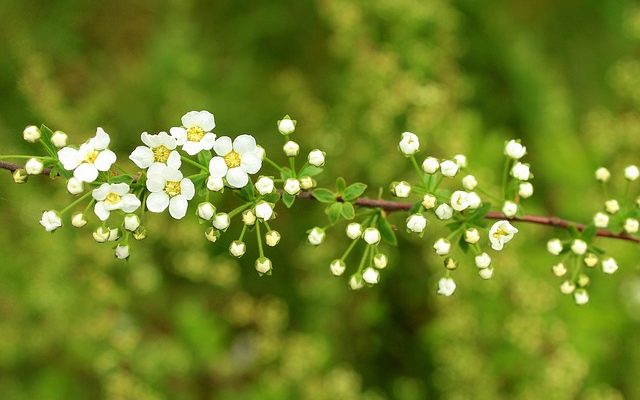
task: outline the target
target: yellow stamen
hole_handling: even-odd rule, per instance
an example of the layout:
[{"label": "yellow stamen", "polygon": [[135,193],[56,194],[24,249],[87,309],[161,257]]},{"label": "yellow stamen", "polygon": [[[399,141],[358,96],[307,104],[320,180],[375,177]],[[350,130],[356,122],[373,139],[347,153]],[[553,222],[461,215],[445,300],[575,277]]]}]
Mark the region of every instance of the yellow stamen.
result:
[{"label": "yellow stamen", "polygon": [[166,147],[164,145],[160,145],[160,146],[153,148],[154,160],[157,162],[166,163],[168,159],[170,154],[170,150]]},{"label": "yellow stamen", "polygon": [[108,194],[105,200],[105,202],[112,204],[115,204],[121,200],[121,196],[119,194],[112,192]]},{"label": "yellow stamen", "polygon": [[228,168],[232,168],[237,167],[241,164],[241,160],[240,156],[237,152],[233,151],[232,151],[223,157],[226,164]]},{"label": "yellow stamen", "polygon": [[86,163],[93,164],[97,158],[99,154],[99,152],[95,150],[94,150],[90,152],[85,156],[84,160]]},{"label": "yellow stamen", "polygon": [[167,181],[165,185],[165,191],[170,197],[174,197],[180,194],[181,193],[181,189],[180,182],[178,181]]},{"label": "yellow stamen", "polygon": [[198,142],[204,137],[205,133],[203,129],[201,127],[197,126],[192,126],[194,127],[187,128],[187,139],[192,142]]}]

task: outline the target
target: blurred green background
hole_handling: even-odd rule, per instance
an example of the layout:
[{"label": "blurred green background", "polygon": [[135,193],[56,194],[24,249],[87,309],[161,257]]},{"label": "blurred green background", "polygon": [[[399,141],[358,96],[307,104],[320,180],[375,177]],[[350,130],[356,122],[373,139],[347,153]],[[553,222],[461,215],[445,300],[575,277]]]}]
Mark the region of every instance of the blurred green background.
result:
[{"label": "blurred green background", "polygon": [[[73,142],[84,141],[101,125],[112,135],[114,146],[123,159],[138,142],[140,132],[166,130],[186,111],[206,109],[216,114],[217,134],[251,133],[275,155],[282,143],[274,122],[287,112],[299,121],[295,138],[307,151],[318,146],[328,152],[327,170],[319,182],[328,186],[336,176],[370,183],[370,196],[393,179],[412,176],[410,166],[395,149],[401,131],[411,130],[420,136],[427,153],[444,158],[462,152],[469,156],[471,170],[490,187],[499,180],[503,140],[519,136],[528,145],[537,193],[526,210],[585,220],[601,207],[602,198],[593,181],[593,170],[603,163],[611,168],[620,187],[623,165],[640,160],[640,8],[635,2],[606,0],[462,0],[134,1],[114,0],[4,1],[0,2],[0,154],[32,152],[20,135],[25,125],[42,122],[69,133]],[[253,269],[254,249],[238,262],[224,254],[235,230],[216,246],[206,242],[196,221],[176,223],[163,216],[151,219],[149,239],[134,246],[130,263],[115,262],[110,247],[95,245],[88,230],[63,229],[51,237],[37,223],[42,210],[67,204],[63,182],[32,178],[30,185],[13,185],[9,172],[0,174],[0,397],[4,399],[427,399],[640,399],[640,264],[637,245],[601,242],[619,260],[620,272],[608,278],[593,270],[590,305],[581,308],[560,293],[543,243],[555,233],[542,227],[520,226],[522,232],[496,260],[494,280],[480,281],[468,256],[454,275],[459,289],[452,298],[435,297],[435,283],[444,270],[429,244],[441,233],[431,227],[424,241],[404,235],[377,287],[355,292],[329,273],[328,262],[347,245],[338,231],[320,249],[304,244],[304,231],[326,220],[319,206],[296,204],[300,219],[283,212],[273,225],[284,234],[282,243],[270,253],[276,267],[273,277],[259,278]]]}]

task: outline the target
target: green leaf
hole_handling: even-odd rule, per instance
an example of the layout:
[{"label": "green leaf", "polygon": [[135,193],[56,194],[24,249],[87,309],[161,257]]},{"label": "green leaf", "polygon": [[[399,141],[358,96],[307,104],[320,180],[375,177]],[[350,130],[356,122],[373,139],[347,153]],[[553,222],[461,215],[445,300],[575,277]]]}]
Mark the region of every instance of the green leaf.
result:
[{"label": "green leaf", "polygon": [[391,225],[386,218],[380,217],[377,221],[377,227],[381,234],[382,239],[390,245],[397,246],[397,239],[395,234]]},{"label": "green leaf", "polygon": [[124,175],[120,175],[113,177],[109,178],[109,183],[125,183],[130,184],[133,182],[133,178],[129,175],[123,174]]},{"label": "green leaf", "polygon": [[211,151],[202,151],[198,153],[198,161],[201,165],[208,166],[210,161],[212,157]]},{"label": "green leaf", "polygon": [[327,215],[331,224],[333,224],[337,223],[340,218],[341,212],[342,212],[343,204],[338,202],[335,202],[329,206],[324,210]]},{"label": "green leaf", "polygon": [[287,208],[290,208],[293,204],[296,198],[296,196],[293,196],[287,193],[283,193],[282,198],[283,202]]},{"label": "green leaf", "polygon": [[336,180],[336,186],[337,192],[338,194],[342,194],[344,192],[346,185],[344,178],[340,177],[339,176]]},{"label": "green leaf", "polygon": [[348,220],[352,220],[355,216],[355,210],[353,204],[349,202],[346,202],[342,204],[342,208],[341,213],[344,218]]},{"label": "green leaf", "polygon": [[411,208],[409,212],[412,214],[419,212],[421,210],[422,204],[419,200],[418,202],[414,203]]},{"label": "green leaf", "polygon": [[301,177],[306,177],[304,176],[312,177],[317,175],[323,172],[323,168],[318,167],[310,165],[306,165],[299,171],[298,176]]},{"label": "green leaf", "polygon": [[255,199],[255,195],[253,183],[249,180],[248,184],[240,190],[242,198],[246,200],[247,201],[252,201]]},{"label": "green leaf", "polygon": [[57,158],[57,150],[51,141],[51,136],[52,138],[53,133],[50,128],[43,124],[40,128],[41,134],[41,139],[44,145],[45,151],[52,157]]},{"label": "green leaf", "polygon": [[567,227],[569,233],[572,238],[580,238],[580,234],[576,227],[573,225],[569,225],[568,228]]},{"label": "green leaf", "polygon": [[280,194],[276,192],[273,192],[262,196],[262,200],[263,199],[268,202],[271,203],[275,204],[276,203],[280,200]]},{"label": "green leaf", "polygon": [[475,223],[483,219],[487,214],[491,208],[491,204],[489,203],[485,203],[472,214],[469,216],[468,220]]},{"label": "green leaf", "polygon": [[460,247],[464,253],[468,253],[470,247],[468,242],[466,242],[464,234],[460,237],[459,244]]},{"label": "green leaf", "polygon": [[352,201],[356,199],[362,195],[366,191],[367,185],[363,183],[353,183],[346,188],[343,192],[342,197],[345,201]]},{"label": "green leaf", "polygon": [[335,202],[336,198],[335,194],[329,190],[324,188],[318,188],[312,191],[312,193],[315,199],[323,203],[331,203]]},{"label": "green leaf", "polygon": [[596,234],[597,230],[597,229],[594,224],[589,224],[584,230],[582,233],[582,238],[588,243],[590,243],[594,238]]},{"label": "green leaf", "polygon": [[282,168],[281,173],[281,179],[285,180],[290,178],[292,177],[291,170],[288,168]]}]

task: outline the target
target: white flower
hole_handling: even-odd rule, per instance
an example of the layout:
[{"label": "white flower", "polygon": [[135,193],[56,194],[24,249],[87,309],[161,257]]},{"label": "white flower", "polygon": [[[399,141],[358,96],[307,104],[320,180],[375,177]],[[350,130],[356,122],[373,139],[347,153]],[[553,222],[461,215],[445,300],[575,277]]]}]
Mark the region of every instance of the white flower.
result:
[{"label": "white flower", "polygon": [[51,232],[57,229],[62,226],[62,221],[60,216],[57,211],[51,210],[43,212],[42,217],[39,223],[44,227],[47,232]]},{"label": "white flower", "polygon": [[378,229],[371,227],[364,229],[363,237],[365,242],[370,245],[375,245],[379,244],[381,239],[381,235]]},{"label": "white flower", "polygon": [[421,214],[413,214],[407,218],[406,222],[406,226],[409,231],[416,233],[423,233],[427,225],[427,221],[425,217]]},{"label": "white flower", "polygon": [[129,214],[125,216],[124,221],[124,227],[127,231],[134,232],[140,227],[141,223],[140,218],[138,215],[134,214]]},{"label": "white flower", "polygon": [[355,223],[349,223],[346,228],[346,234],[350,239],[355,240],[361,237],[363,233],[363,230],[361,224],[357,223],[353,222]]},{"label": "white flower", "polygon": [[177,145],[177,140],[165,132],[161,132],[156,135],[152,135],[145,132],[141,134],[141,140],[147,146],[139,146],[130,154],[129,159],[133,161],[139,168],[146,169],[151,167],[158,168],[154,165],[168,166],[178,170],[181,166],[181,159],[180,155],[176,149]]},{"label": "white flower", "polygon": [[300,183],[297,179],[293,178],[288,178],[285,182],[284,187],[284,191],[289,194],[293,196],[298,194],[301,190]]},{"label": "white flower", "polygon": [[475,257],[475,264],[478,268],[482,269],[487,268],[491,265],[491,257],[485,252],[484,252],[476,256]]},{"label": "white flower", "polygon": [[561,293],[566,294],[570,294],[574,292],[575,290],[575,283],[569,280],[566,280],[561,284],[560,289]]},{"label": "white flower", "polygon": [[550,254],[558,256],[563,250],[563,246],[562,243],[559,239],[555,238],[557,239],[552,239],[547,242],[547,249]]},{"label": "white flower", "polygon": [[39,159],[35,158],[31,158],[26,162],[25,166],[25,169],[28,175],[38,175],[42,173],[44,168],[43,164]]},{"label": "white flower", "polygon": [[246,250],[246,245],[243,241],[237,240],[235,240],[230,244],[229,251],[232,256],[237,257],[241,257],[245,254]]},{"label": "white flower", "polygon": [[440,169],[443,176],[452,177],[456,175],[458,171],[459,167],[458,166],[454,161],[449,160],[445,160],[440,163]]},{"label": "white flower", "polygon": [[476,192],[471,192],[467,193],[467,201],[469,204],[469,208],[471,209],[475,209],[479,208],[482,204],[481,198],[479,196]]},{"label": "white flower", "polygon": [[278,120],[277,124],[279,132],[284,135],[287,135],[292,133],[295,131],[296,121],[291,119],[287,114],[282,120]]},{"label": "white flower", "polygon": [[363,271],[362,276],[363,280],[367,283],[372,285],[378,283],[380,274],[377,270],[371,267],[368,267]]},{"label": "white flower", "polygon": [[330,269],[331,271],[334,276],[341,276],[344,272],[346,269],[346,265],[343,260],[339,259],[334,259],[330,264]]},{"label": "white flower", "polygon": [[515,203],[511,201],[506,201],[503,206],[502,211],[506,217],[510,218],[515,216],[518,210],[518,205]]},{"label": "white flower", "polygon": [[177,145],[180,145],[185,152],[190,155],[195,155],[204,150],[211,150],[215,144],[216,135],[211,132],[215,126],[214,115],[207,111],[190,111],[181,118],[182,127],[174,127],[170,129],[171,135],[175,138]]},{"label": "white flower", "polygon": [[117,228],[112,228],[110,229],[109,230],[108,242],[113,242],[119,239],[120,237],[120,230]]},{"label": "white flower", "polygon": [[528,164],[524,164],[520,162],[517,162],[513,167],[511,170],[511,175],[515,178],[521,181],[526,181],[530,179],[531,175],[530,168]]},{"label": "white flower", "polygon": [[281,238],[281,236],[279,232],[274,230],[269,230],[265,235],[265,240],[267,245],[271,247],[272,247],[276,246],[279,242]]},{"label": "white flower", "polygon": [[72,177],[68,180],[67,185],[67,190],[70,194],[75,195],[79,194],[83,192],[84,188],[83,182],[73,177]]},{"label": "white flower", "polygon": [[435,242],[433,247],[437,255],[443,256],[448,254],[450,252],[451,244],[449,240],[442,238],[440,238]]},{"label": "white flower", "polygon": [[620,206],[617,200],[613,199],[612,199],[605,202],[605,210],[610,214],[614,214],[618,212],[620,210]]},{"label": "white flower", "polygon": [[625,178],[630,181],[634,181],[637,180],[640,175],[640,171],[638,167],[635,165],[630,165],[625,168],[624,173]]},{"label": "white flower", "polygon": [[313,149],[308,155],[308,160],[309,164],[314,166],[319,167],[323,166],[325,162],[325,155],[326,153],[318,149]]},{"label": "white flower", "polygon": [[575,290],[574,294],[573,294],[575,302],[578,305],[583,305],[589,302],[589,295],[586,289],[582,288],[579,289]]},{"label": "white flower", "polygon": [[559,263],[552,266],[552,271],[554,275],[560,277],[564,276],[567,272],[567,270],[566,266],[562,263]]},{"label": "white flower", "polygon": [[93,210],[100,220],[105,221],[109,218],[111,211],[122,210],[127,213],[133,212],[139,208],[141,203],[136,195],[129,193],[129,185],[125,183],[110,184],[105,183],[92,191],[92,196],[96,202]]},{"label": "white flower", "polygon": [[594,254],[592,253],[588,253],[584,258],[584,260],[583,260],[586,266],[592,268],[596,266],[598,262],[598,257]]},{"label": "white flower", "polygon": [[261,257],[256,260],[255,265],[255,269],[261,274],[265,274],[269,273],[272,269],[272,264],[271,260],[265,257]]},{"label": "white flower", "polygon": [[397,197],[401,198],[405,198],[409,196],[411,192],[412,187],[409,183],[405,181],[400,181],[402,182],[394,182],[392,185],[391,190],[393,194]]},{"label": "white flower", "polygon": [[198,217],[204,220],[208,221],[212,219],[215,213],[216,209],[211,202],[203,202],[198,205],[197,209],[197,213]]},{"label": "white flower", "polygon": [[414,134],[410,132],[403,132],[401,140],[399,143],[399,149],[404,155],[409,156],[415,154],[419,149],[419,141],[418,137]]},{"label": "white flower", "polygon": [[41,137],[41,133],[39,128],[35,126],[31,125],[26,127],[23,132],[23,136],[24,140],[28,142],[33,143],[37,142]]},{"label": "white flower", "polygon": [[149,175],[146,183],[147,189],[151,192],[147,198],[146,204],[149,211],[156,213],[160,213],[169,208],[169,212],[172,217],[176,219],[182,219],[186,214],[189,200],[193,199],[195,192],[195,187],[192,181],[188,178],[184,178],[182,172],[169,166],[158,168],[157,173]]},{"label": "white flower", "polygon": [[283,147],[283,151],[287,157],[294,157],[298,155],[299,153],[300,147],[297,142],[291,141],[287,141],[284,145]]},{"label": "white flower", "polygon": [[255,209],[255,213],[256,217],[262,220],[267,221],[271,219],[273,215],[273,206],[265,201],[261,201],[256,204]]},{"label": "white flower", "polygon": [[231,139],[225,136],[218,138],[215,142],[213,149],[217,155],[211,159],[209,166],[209,171],[211,176],[220,178],[225,177],[230,187],[237,188],[241,188],[247,185],[249,179],[248,175],[257,173],[260,169],[262,165],[262,161],[257,151],[256,142],[252,136],[244,134],[235,138],[232,143]]},{"label": "white flower", "polygon": [[632,234],[634,234],[638,232],[639,228],[639,222],[637,219],[633,218],[629,218],[625,220],[624,229],[627,233]]},{"label": "white flower", "polygon": [[58,151],[58,157],[65,170],[74,171],[74,177],[79,180],[85,182],[92,182],[97,179],[99,172],[107,172],[116,161],[116,155],[108,148],[110,141],[110,137],[103,129],[98,127],[95,136],[81,145],[79,149],[69,147],[65,147]]},{"label": "white flower", "polygon": [[584,255],[587,250],[587,243],[584,241],[580,239],[575,239],[572,244],[571,247],[572,252],[577,255]]},{"label": "white flower", "polygon": [[422,205],[427,210],[431,209],[435,207],[437,203],[437,198],[434,196],[430,194],[425,194],[423,198]]},{"label": "white flower", "polygon": [[524,182],[519,184],[519,193],[520,197],[524,198],[528,198],[532,196],[534,192],[534,188],[532,184],[529,182]]},{"label": "white flower", "polygon": [[505,154],[509,157],[513,159],[517,160],[523,157],[526,153],[526,147],[522,145],[519,141],[511,140],[506,143],[505,148]]},{"label": "white flower", "polygon": [[510,221],[502,220],[493,224],[489,231],[489,238],[493,249],[497,251],[501,251],[506,243],[512,240],[514,235],[519,231],[508,222]]},{"label": "white flower", "polygon": [[129,258],[130,251],[129,250],[129,246],[127,245],[117,245],[115,249],[115,254],[116,258],[123,260],[125,260]]},{"label": "white flower", "polygon": [[230,223],[230,218],[228,214],[226,213],[217,213],[214,217],[212,223],[212,225],[216,228],[220,230],[225,230],[229,227]]},{"label": "white flower", "polygon": [[349,283],[349,287],[353,290],[358,290],[362,288],[364,286],[364,282],[361,275],[360,275],[355,274],[350,277]]},{"label": "white flower", "polygon": [[470,191],[476,188],[478,184],[478,182],[474,175],[467,175],[466,176],[462,178],[462,184],[465,189]]},{"label": "white flower", "polygon": [[85,226],[88,222],[85,216],[82,212],[77,212],[72,215],[72,217],[71,221],[73,226],[77,228],[81,228]]},{"label": "white flower", "polygon": [[375,267],[379,269],[383,269],[387,266],[388,262],[388,259],[386,255],[381,253],[379,253],[374,256],[373,261]]},{"label": "white flower", "polygon": [[264,195],[272,193],[274,189],[274,182],[272,178],[264,176],[260,176],[258,180],[256,181],[255,186],[256,189],[260,195]]},{"label": "white flower", "polygon": [[217,177],[209,176],[207,180],[207,188],[211,191],[217,192],[223,189],[224,187],[224,182],[222,178],[221,177]]},{"label": "white flower", "polygon": [[321,244],[324,240],[326,235],[324,230],[323,229],[318,227],[315,227],[309,231],[308,236],[308,242],[312,245],[317,246]]},{"label": "white flower", "polygon": [[480,235],[479,231],[475,228],[470,228],[465,231],[465,240],[467,243],[474,244],[480,241]]},{"label": "white flower", "polygon": [[453,209],[460,212],[463,211],[469,207],[469,204],[467,199],[468,193],[464,191],[455,191],[451,196],[450,202]]},{"label": "white flower", "polygon": [[466,156],[459,154],[454,156],[454,160],[460,169],[465,168],[467,165],[467,160]]},{"label": "white flower", "polygon": [[428,157],[423,161],[422,166],[422,168],[425,173],[430,174],[434,174],[440,167],[440,165],[439,160],[433,157]]},{"label": "white flower", "polygon": [[611,274],[615,273],[618,269],[619,268],[614,258],[609,257],[609,258],[603,260],[602,263],[602,269],[604,273]]},{"label": "white flower", "polygon": [[494,270],[493,268],[485,268],[483,269],[479,269],[478,272],[479,275],[482,279],[487,280],[492,278]]},{"label": "white flower", "polygon": [[611,176],[610,172],[607,168],[603,167],[601,167],[596,170],[595,174],[596,180],[603,182],[608,182]]},{"label": "white flower", "polygon": [[446,296],[450,296],[454,293],[456,289],[456,285],[455,281],[451,278],[446,278],[442,277],[438,282],[438,287],[437,294]]},{"label": "white flower", "polygon": [[448,204],[444,203],[441,204],[441,205],[436,208],[435,213],[437,217],[441,220],[447,220],[453,217],[453,210]]},{"label": "white flower", "polygon": [[68,138],[67,134],[61,131],[57,130],[53,134],[51,138],[51,141],[53,145],[57,148],[62,148],[66,146],[67,144]]},{"label": "white flower", "polygon": [[256,214],[251,210],[244,210],[242,214],[242,220],[245,225],[251,226],[255,224],[257,217],[256,219]]}]

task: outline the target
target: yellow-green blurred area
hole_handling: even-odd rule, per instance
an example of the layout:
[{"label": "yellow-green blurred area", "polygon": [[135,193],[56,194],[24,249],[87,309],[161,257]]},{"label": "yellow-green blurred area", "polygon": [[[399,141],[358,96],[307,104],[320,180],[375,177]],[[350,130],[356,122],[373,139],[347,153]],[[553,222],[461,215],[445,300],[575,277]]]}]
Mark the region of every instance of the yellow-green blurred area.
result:
[{"label": "yellow-green blurred area", "polygon": [[[357,259],[349,259],[346,277],[333,278],[327,265],[348,246],[342,225],[329,232],[327,243],[315,249],[305,243],[305,231],[327,222],[320,205],[298,200],[292,212],[281,210],[272,227],[283,233],[280,245],[268,253],[274,264],[273,277],[259,277],[253,266],[257,251],[253,236],[248,236],[249,253],[239,260],[227,256],[227,244],[239,235],[238,223],[216,244],[207,242],[190,206],[189,217],[176,223],[165,214],[150,218],[148,240],[133,244],[130,262],[115,261],[111,247],[94,243],[90,228],[76,230],[69,224],[51,236],[37,224],[42,211],[71,203],[63,181],[39,177],[17,186],[7,172],[0,174],[0,399],[427,399],[640,399],[640,255],[637,244],[599,240],[622,268],[612,277],[591,269],[590,304],[580,307],[557,290],[560,282],[549,270],[556,260],[545,251],[546,240],[563,232],[539,226],[525,226],[501,254],[494,253],[495,277],[487,282],[478,277],[471,255],[455,252],[461,266],[452,274],[459,286],[453,298],[436,297],[435,286],[445,269],[430,244],[446,232],[433,221],[422,240],[399,231],[399,248],[383,248],[391,260],[377,287],[354,292],[347,288],[347,276],[356,269]],[[613,172],[611,192],[623,196],[623,166],[640,161],[640,8],[632,1],[596,0],[399,0],[33,1],[0,1],[0,154],[32,154],[37,147],[21,140],[24,126],[41,123],[68,133],[75,144],[88,139],[99,125],[112,135],[113,148],[124,161],[143,131],[157,132],[177,125],[185,111],[207,109],[215,114],[217,135],[252,133],[275,159],[284,163],[276,120],[288,113],[299,122],[294,136],[305,152],[317,147],[327,151],[327,167],[318,184],[332,188],[336,176],[368,183],[370,197],[394,180],[413,178],[411,165],[396,149],[401,131],[414,131],[422,140],[422,156],[450,157],[461,152],[468,156],[470,169],[489,191],[499,188],[504,140],[517,137],[528,146],[536,192],[525,211],[587,221],[602,208],[603,196],[592,176],[596,166],[607,165]],[[234,205],[231,195],[218,207],[228,210]],[[402,229],[404,216],[399,214],[390,220]]]}]

